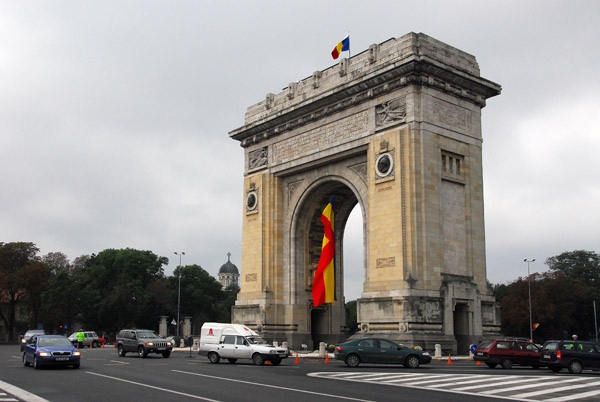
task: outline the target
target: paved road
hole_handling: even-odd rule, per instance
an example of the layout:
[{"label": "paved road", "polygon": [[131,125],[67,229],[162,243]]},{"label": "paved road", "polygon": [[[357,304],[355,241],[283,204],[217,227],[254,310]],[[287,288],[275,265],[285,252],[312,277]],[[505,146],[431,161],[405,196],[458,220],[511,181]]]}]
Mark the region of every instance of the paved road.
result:
[{"label": "paved road", "polygon": [[[206,359],[189,352],[175,352],[167,359],[153,354],[144,360],[132,354],[120,358],[114,349],[84,349],[81,369],[35,369],[21,365],[21,354],[16,346],[0,346],[0,394],[1,399],[24,401],[42,401],[61,402],[140,400],[163,402],[193,400],[221,402],[256,402],[271,401],[284,402],[359,401],[395,402],[399,400],[448,401],[498,401],[508,399],[526,401],[556,401],[567,400],[598,401],[600,397],[600,376],[597,372],[576,376],[526,368],[508,370],[492,369],[469,362],[457,362],[452,365],[436,363],[412,370],[399,366],[362,366],[351,370],[337,360],[325,365],[323,360],[301,359],[298,365],[293,357],[276,367],[271,365],[255,366],[250,363],[211,365]],[[11,386],[26,391],[31,395],[19,394]]]}]

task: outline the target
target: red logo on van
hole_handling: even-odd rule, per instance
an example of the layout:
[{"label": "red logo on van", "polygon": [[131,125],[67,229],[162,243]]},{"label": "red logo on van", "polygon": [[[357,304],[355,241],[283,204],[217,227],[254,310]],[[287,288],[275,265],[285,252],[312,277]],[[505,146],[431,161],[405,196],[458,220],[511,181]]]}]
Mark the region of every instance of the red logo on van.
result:
[{"label": "red logo on van", "polygon": [[212,328],[209,328],[209,332],[208,335],[210,335],[214,336]]}]

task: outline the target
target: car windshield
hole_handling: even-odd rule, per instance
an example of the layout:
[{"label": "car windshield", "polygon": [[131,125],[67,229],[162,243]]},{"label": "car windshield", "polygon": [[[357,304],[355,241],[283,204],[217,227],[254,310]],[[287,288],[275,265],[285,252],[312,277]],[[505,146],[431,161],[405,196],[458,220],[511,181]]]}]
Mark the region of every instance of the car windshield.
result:
[{"label": "car windshield", "polygon": [[258,336],[252,336],[245,338],[252,344],[267,344],[267,342],[265,340]]},{"label": "car windshield", "polygon": [[72,347],[72,343],[66,338],[62,337],[51,337],[47,338],[43,337],[38,339],[38,346],[41,347]]},{"label": "car windshield", "polygon": [[152,331],[138,331],[137,334],[138,338],[160,338],[160,336],[159,335]]},{"label": "car windshield", "polygon": [[493,343],[493,341],[485,341],[478,345],[477,348],[482,349],[489,349],[490,347]]}]

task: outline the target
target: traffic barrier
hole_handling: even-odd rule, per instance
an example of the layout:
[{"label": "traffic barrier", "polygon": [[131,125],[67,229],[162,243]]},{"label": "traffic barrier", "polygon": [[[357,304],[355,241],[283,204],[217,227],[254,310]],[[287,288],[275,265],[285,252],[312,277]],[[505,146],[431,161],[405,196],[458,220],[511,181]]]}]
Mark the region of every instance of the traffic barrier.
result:
[{"label": "traffic barrier", "polygon": [[448,359],[447,365],[448,363],[448,365],[452,365],[451,355],[449,353]]}]

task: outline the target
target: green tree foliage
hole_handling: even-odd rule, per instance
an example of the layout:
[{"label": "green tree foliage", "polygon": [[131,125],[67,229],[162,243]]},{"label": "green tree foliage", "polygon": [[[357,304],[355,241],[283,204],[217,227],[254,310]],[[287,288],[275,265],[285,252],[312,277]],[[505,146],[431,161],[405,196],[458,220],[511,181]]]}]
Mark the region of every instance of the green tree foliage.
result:
[{"label": "green tree foliage", "polygon": [[25,267],[39,261],[37,254],[39,251],[35,244],[27,242],[13,242],[11,243],[0,243],[0,293],[6,302],[7,307],[6,311],[0,310],[0,317],[3,321],[7,329],[10,341],[15,340],[15,330],[16,306],[19,301],[25,294],[20,287],[20,277],[19,272]]},{"label": "green tree foliage", "polygon": [[354,300],[346,303],[346,309],[347,319],[346,319],[348,330],[348,336],[352,335],[356,333],[358,329],[357,314],[357,302],[358,301]]},{"label": "green tree foliage", "polygon": [[[179,280],[181,280],[180,306],[180,322],[185,315],[192,317],[194,327],[200,328],[202,323],[208,321],[220,321],[225,318],[224,305],[226,297],[219,282],[200,266],[195,264],[175,268],[173,276],[169,277],[169,286],[171,298],[177,301],[179,285]],[[173,316],[177,317],[177,311],[173,311]]]},{"label": "green tree foliage", "polygon": [[38,323],[40,323],[40,311],[42,304],[42,294],[48,287],[50,283],[52,275],[51,269],[44,262],[35,262],[35,263],[27,265],[18,270],[17,275],[17,284],[22,293],[22,299],[29,311],[29,328],[36,328]]},{"label": "green tree foliage", "polygon": [[[547,259],[546,263],[551,270],[542,274],[538,273],[530,275],[533,323],[540,323],[539,327],[533,332],[534,338],[537,342],[568,337],[572,334],[577,334],[582,339],[595,339],[593,301],[599,304],[600,259],[597,253],[580,250],[561,254]],[[504,288],[500,285],[494,288],[494,292],[502,307],[502,332],[507,335],[529,337],[529,302],[528,281],[526,277],[510,283]]]},{"label": "green tree foliage", "polygon": [[151,294],[148,290],[151,283],[164,277],[163,268],[169,261],[166,257],[159,257],[150,251],[144,251],[128,249],[108,249],[90,257],[82,273],[78,275],[76,280],[79,286],[79,296],[76,302],[82,324],[88,328],[103,329],[112,334],[124,327],[141,325],[150,321],[148,314],[153,314],[155,323],[151,328],[157,327],[159,311],[150,312],[145,307],[151,300]]}]

